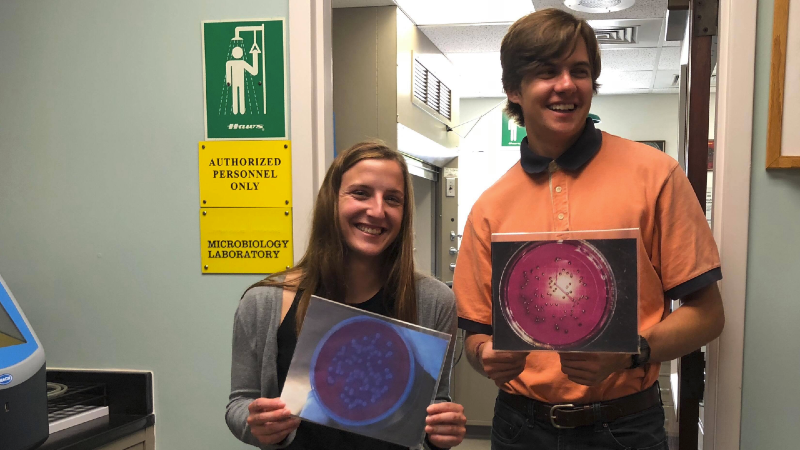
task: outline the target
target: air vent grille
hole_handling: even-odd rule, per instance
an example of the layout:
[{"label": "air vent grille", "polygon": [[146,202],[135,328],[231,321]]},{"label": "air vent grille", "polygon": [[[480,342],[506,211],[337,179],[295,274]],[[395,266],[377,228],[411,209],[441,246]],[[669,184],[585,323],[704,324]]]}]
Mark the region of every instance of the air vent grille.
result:
[{"label": "air vent grille", "polygon": [[417,60],[415,60],[414,65],[413,88],[413,94],[415,98],[435,111],[448,120],[451,120],[451,90]]},{"label": "air vent grille", "polygon": [[599,44],[635,44],[637,41],[637,34],[638,26],[631,26],[629,27],[619,27],[596,29],[595,32],[596,37]]}]

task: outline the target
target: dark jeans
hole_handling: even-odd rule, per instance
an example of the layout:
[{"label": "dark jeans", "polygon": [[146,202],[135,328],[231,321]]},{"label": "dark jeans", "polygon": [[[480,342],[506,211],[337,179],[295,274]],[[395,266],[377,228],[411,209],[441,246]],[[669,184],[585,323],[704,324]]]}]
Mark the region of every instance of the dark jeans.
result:
[{"label": "dark jeans", "polygon": [[610,423],[599,422],[593,425],[569,429],[558,429],[548,422],[535,421],[533,417],[526,416],[498,399],[496,402],[492,428],[491,443],[492,450],[599,450],[668,450],[667,438],[664,426],[665,417],[663,407],[658,405],[635,414],[620,418]]}]

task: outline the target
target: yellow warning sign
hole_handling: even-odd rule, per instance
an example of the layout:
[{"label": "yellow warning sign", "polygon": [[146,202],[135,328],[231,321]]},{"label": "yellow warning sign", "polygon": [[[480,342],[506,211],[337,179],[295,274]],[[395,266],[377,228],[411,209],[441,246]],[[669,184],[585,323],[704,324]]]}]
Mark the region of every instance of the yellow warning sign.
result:
[{"label": "yellow warning sign", "polygon": [[292,207],[291,152],[290,141],[207,141],[199,143],[199,171],[200,207]]},{"label": "yellow warning sign", "polygon": [[201,261],[203,273],[253,273],[262,274],[278,272],[285,269],[293,264],[292,217],[291,208],[201,208],[200,214]]}]

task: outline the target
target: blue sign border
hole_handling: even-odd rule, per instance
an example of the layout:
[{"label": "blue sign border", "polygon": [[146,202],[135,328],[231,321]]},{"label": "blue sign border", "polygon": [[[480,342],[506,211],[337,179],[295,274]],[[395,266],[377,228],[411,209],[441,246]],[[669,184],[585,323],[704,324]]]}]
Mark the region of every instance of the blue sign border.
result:
[{"label": "blue sign border", "polygon": [[9,293],[4,285],[0,282],[0,303],[25,339],[27,343],[0,348],[0,368],[5,368],[13,366],[25,360],[29,357],[38,349],[38,345],[34,337],[24,321],[20,312],[11,298]]}]

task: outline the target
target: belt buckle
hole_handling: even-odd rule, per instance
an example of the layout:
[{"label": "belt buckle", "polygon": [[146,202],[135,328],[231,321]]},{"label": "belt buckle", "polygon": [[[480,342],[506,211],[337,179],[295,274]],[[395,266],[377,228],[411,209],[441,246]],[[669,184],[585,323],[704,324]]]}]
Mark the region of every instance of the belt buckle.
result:
[{"label": "belt buckle", "polygon": [[574,408],[574,404],[559,404],[551,407],[550,409],[549,416],[551,423],[555,428],[560,429],[571,429],[576,427],[570,426],[564,426],[558,425],[555,421],[555,417],[554,413],[559,409]]}]

